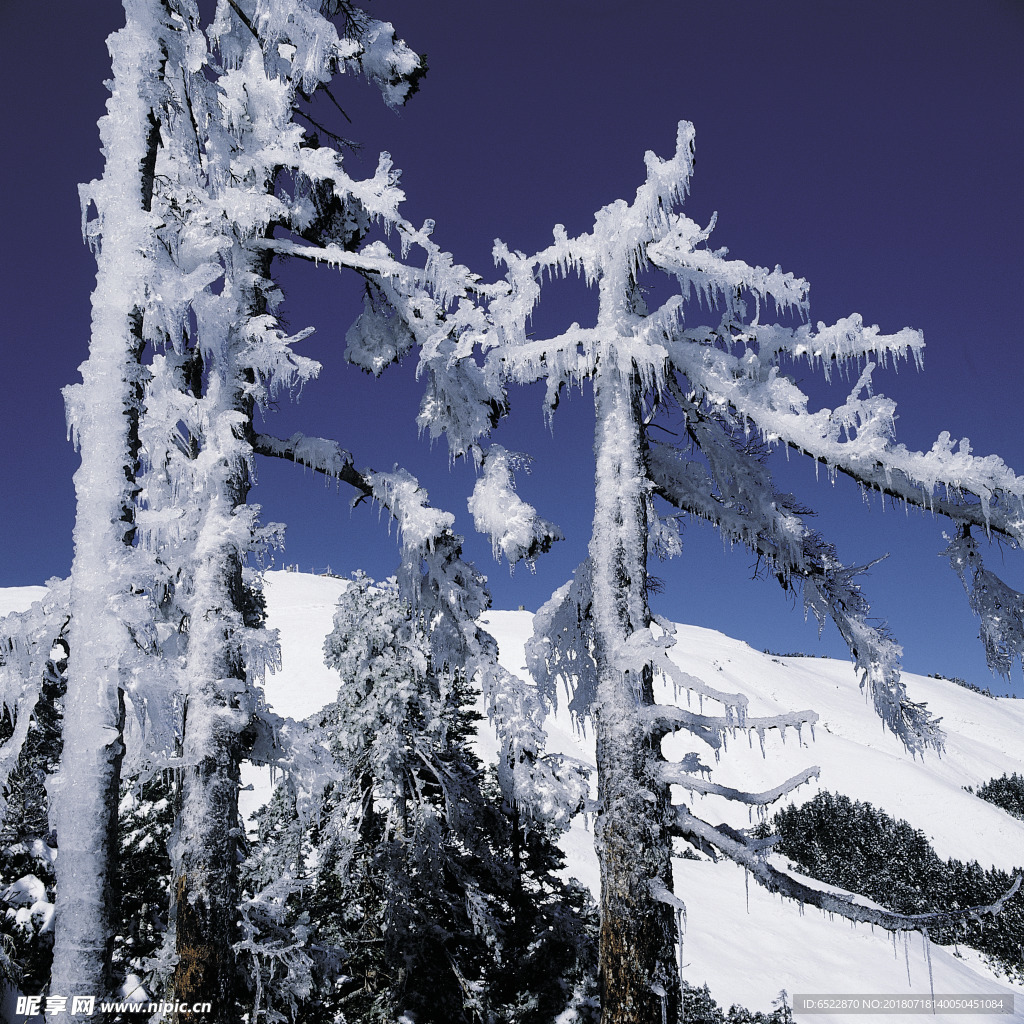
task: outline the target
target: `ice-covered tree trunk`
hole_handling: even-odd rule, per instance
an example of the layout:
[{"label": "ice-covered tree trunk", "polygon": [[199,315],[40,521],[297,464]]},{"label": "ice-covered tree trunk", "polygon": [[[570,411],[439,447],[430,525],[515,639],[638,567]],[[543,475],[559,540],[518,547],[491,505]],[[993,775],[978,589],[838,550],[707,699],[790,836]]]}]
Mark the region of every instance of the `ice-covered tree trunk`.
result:
[{"label": "ice-covered tree trunk", "polygon": [[211,1003],[211,1022],[235,1021],[237,980],[233,947],[238,940],[239,766],[251,746],[255,696],[248,679],[243,637],[247,627],[243,561],[251,547],[256,511],[248,506],[250,448],[242,436],[252,419],[251,372],[246,365],[249,319],[266,311],[260,283],[267,279],[270,257],[236,243],[227,259],[224,290],[199,317],[200,332],[208,335],[223,326],[227,337],[213,338],[206,357],[205,432],[199,440],[196,471],[201,500],[190,590],[178,810],[172,848],[172,915],[177,961],[170,983],[170,997],[181,1004]]},{"label": "ice-covered tree trunk", "polygon": [[[545,380],[548,414],[556,408],[563,388],[594,380],[597,423],[597,496],[590,557],[536,614],[526,659],[542,690],[566,684],[574,716],[595,721],[600,798],[597,843],[602,872],[602,989],[604,1022],[674,1020],[679,994],[669,942],[684,904],[671,892],[669,832],[704,848],[718,848],[770,889],[852,919],[896,930],[926,930],[944,915],[901,916],[814,891],[766,862],[769,844],[699,819],[685,802],[669,807],[667,786],[763,808],[819,774],[813,766],[763,794],[746,792],[707,781],[710,770],[693,750],[674,763],[663,758],[660,740],[682,731],[719,755],[728,736],[743,731],[759,736],[815,723],[814,711],[751,717],[745,695],[726,693],[679,669],[667,652],[674,643],[669,623],[660,637],[648,627],[646,556],[680,552],[679,534],[649,503],[654,493],[685,513],[709,520],[729,539],[753,548],[785,587],[802,587],[805,605],[821,621],[831,616],[848,644],[879,715],[912,752],[942,745],[942,732],[926,708],[909,700],[899,671],[899,647],[870,614],[853,568],[840,562],[832,545],[806,526],[797,499],[777,491],[763,460],[767,446],[782,443],[856,479],[861,485],[946,516],[963,526],[946,553],[973,596],[991,658],[1004,668],[1024,650],[1020,597],[984,570],[968,528],[980,525],[1020,543],[1024,484],[997,457],[978,458],[942,433],[929,453],[909,451],[893,439],[894,403],[871,392],[871,372],[890,358],[919,357],[924,339],[910,328],[886,336],[854,314],[830,326],[808,324],[808,282],[782,271],[750,266],[706,245],[710,232],[675,210],[688,192],[694,153],[694,126],[680,121],[672,159],[646,154],[647,177],[632,203],[619,200],[597,211],[592,231],[573,238],[558,224],[551,245],[529,257],[497,241],[494,258],[507,264],[506,287],[486,291],[493,330],[485,340],[485,376],[526,384]],[[527,330],[545,280],[572,273],[601,288],[596,327],[573,323],[556,337],[540,340]],[[843,406],[811,412],[809,400],[781,367],[783,360],[802,359],[825,366],[858,366],[858,381]],[[683,444],[646,444],[646,413],[669,404],[681,412]],[[674,276],[680,290],[651,312],[640,296],[639,278],[652,270]],[[672,682],[676,703],[655,704],[651,679]],[[503,519],[473,510],[478,525],[500,539]],[[797,319],[797,326],[762,322],[770,306]],[[955,913],[995,912],[1015,889],[989,907]],[[702,702],[699,714],[688,709],[691,695]],[[699,326],[705,306],[713,325]]]},{"label": "ice-covered tree trunk", "polygon": [[[232,654],[230,642],[235,610],[241,603],[241,565],[236,553],[221,547],[199,569],[195,581],[197,599],[212,610],[192,625],[187,670],[192,681],[184,721],[183,758],[187,766],[181,770],[178,827],[172,900],[177,962],[171,981],[172,998],[184,1003],[211,1002],[211,1021],[234,1021],[235,967],[232,946],[237,940],[239,822],[238,811],[239,764],[246,751],[244,732],[251,719],[251,708],[246,707],[244,668]],[[210,520],[223,522],[230,517],[231,499],[225,495],[211,512]],[[238,477],[227,484],[244,492],[248,484]]]},{"label": "ice-covered tree trunk", "polygon": [[[652,762],[660,757],[641,721],[640,706],[653,704],[651,670],[621,671],[617,666],[617,653],[633,633],[650,625],[646,572],[648,484],[643,462],[639,388],[633,370],[618,368],[613,345],[600,352],[595,379],[595,429],[596,497],[590,556],[593,567],[593,623],[598,694],[594,708],[599,799],[596,841],[601,873],[600,969],[602,1024],[639,1024],[676,1019],[680,999],[678,966],[674,963],[675,921],[671,907],[655,898],[656,881],[671,892],[671,835],[668,829],[669,787],[653,782]],[[599,315],[599,325],[614,330],[607,317]]]},{"label": "ice-covered tree trunk", "polygon": [[112,94],[100,126],[106,161],[103,178],[82,193],[97,208],[99,236],[89,358],[82,366],[83,383],[67,390],[69,422],[81,452],[81,465],[75,476],[77,506],[71,586],[70,654],[63,754],[60,771],[52,780],[59,855],[57,866],[58,905],[51,991],[59,994],[108,995],[113,913],[116,903],[114,859],[124,707],[121,675],[134,643],[125,621],[132,583],[133,486],[138,452],[137,425],[140,379],[141,311],[147,250],[151,239],[150,209],[157,138],[153,94],[166,53],[156,30],[163,7],[152,0],[125,0],[126,26],[109,39],[113,70]]}]

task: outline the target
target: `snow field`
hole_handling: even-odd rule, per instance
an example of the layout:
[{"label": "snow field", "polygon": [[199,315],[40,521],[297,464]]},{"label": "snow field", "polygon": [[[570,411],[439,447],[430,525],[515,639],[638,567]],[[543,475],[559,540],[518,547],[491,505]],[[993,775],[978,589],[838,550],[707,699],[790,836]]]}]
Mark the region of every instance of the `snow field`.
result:
[{"label": "snow field", "polygon": [[[828,659],[780,657],[764,654],[712,630],[679,625],[671,657],[683,669],[723,691],[747,693],[752,716],[812,708],[820,715],[812,737],[788,729],[784,743],[776,730],[766,734],[764,757],[756,737],[734,736],[718,764],[709,748],[698,750],[716,782],[749,790],[769,788],[811,765],[821,766],[821,780],[802,786],[795,799],[808,800],[819,787],[872,803],[924,831],[940,857],[955,857],[1007,869],[1024,864],[1024,824],[963,790],[1005,773],[1024,772],[1024,701],[985,698],[947,681],[906,675],[908,695],[941,716],[947,739],[944,754],[913,758],[882,725],[860,689],[852,665]],[[935,994],[1017,994],[1017,1012],[997,1019],[1024,1021],[1024,988],[995,977],[975,951],[927,945],[919,934],[904,938],[797,906],[746,881],[743,869],[728,862],[676,860],[676,891],[688,908],[682,949],[684,977],[693,985],[707,983],[721,1006],[735,1002],[766,1011],[783,988],[790,994],[928,994],[933,984]],[[336,698],[339,677],[323,664],[322,646],[345,580],[284,572],[268,572],[265,579],[269,624],[280,631],[282,670],[266,679],[266,699],[277,713],[299,720]],[[498,639],[502,665],[524,675],[524,643],[533,631],[530,612],[490,611],[480,622]],[[599,876],[588,824],[579,818],[562,840],[570,873],[598,892]],[[562,700],[548,721],[548,749],[593,763],[593,739],[575,732]],[[695,797],[694,810],[713,824],[724,820],[738,829],[750,825],[745,809],[715,796]],[[241,805],[247,817],[268,798],[272,788],[269,770],[245,764]],[[23,609],[44,592],[42,587],[0,589],[0,610]],[[492,760],[499,748],[488,723],[483,722],[477,741],[480,755]],[[800,1015],[812,1024],[849,1024],[849,1015]],[[971,1016],[940,1014],[927,1019],[966,1024]],[[890,1014],[855,1017],[894,1023],[904,1017]],[[701,743],[686,736],[692,750]]]},{"label": "snow field", "polygon": [[[1024,823],[961,789],[1007,772],[1024,772],[1024,752],[1018,739],[1024,726],[1024,701],[986,698],[946,681],[906,675],[908,695],[942,717],[947,734],[946,753],[914,759],[881,722],[861,691],[852,665],[830,659],[774,657],[704,627],[678,626],[671,658],[683,669],[723,691],[747,693],[750,715],[773,715],[812,707],[820,716],[812,738],[805,727],[802,740],[789,728],[784,743],[776,730],[767,733],[763,757],[757,738],[736,734],[717,765],[710,749],[688,735],[689,747],[677,743],[674,756],[697,749],[718,783],[750,791],[768,789],[813,764],[821,767],[820,781],[802,786],[795,796],[801,804],[821,788],[873,803],[925,832],[941,858],[956,857],[1006,869],[1024,864]],[[767,1012],[781,989],[793,994],[930,994],[930,972],[936,994],[1018,994],[1014,1020],[1024,1021],[1024,988],[994,977],[977,953],[962,949],[961,957],[914,934],[905,939],[865,925],[855,925],[770,894],[754,881],[747,885],[743,869],[728,862],[675,860],[675,890],[688,907],[683,949],[683,975],[692,985],[706,983],[724,1009],[734,1002]],[[529,612],[489,612],[481,622],[498,638],[502,663],[511,670],[525,672],[524,644],[533,631]],[[570,872],[598,893],[599,875],[590,835],[578,819],[564,841]],[[549,721],[549,748],[593,762],[593,738],[576,736],[563,705]],[[752,823],[743,807],[716,796],[697,796],[692,809],[704,819],[743,828]],[[802,1018],[820,1024],[863,1019],[894,1022],[900,1017],[814,1014]],[[971,1019],[960,1014],[927,1017],[962,1024]],[[657,699],[671,701],[670,686]]]}]

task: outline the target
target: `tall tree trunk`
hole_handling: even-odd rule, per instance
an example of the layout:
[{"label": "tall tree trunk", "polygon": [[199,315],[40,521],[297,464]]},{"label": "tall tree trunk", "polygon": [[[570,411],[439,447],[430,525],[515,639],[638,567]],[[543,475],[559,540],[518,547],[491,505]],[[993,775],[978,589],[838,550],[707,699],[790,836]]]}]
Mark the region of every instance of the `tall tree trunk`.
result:
[{"label": "tall tree trunk", "polygon": [[[205,432],[200,442],[196,465],[200,523],[191,580],[180,781],[175,836],[172,842],[173,883],[172,914],[177,962],[170,983],[170,999],[182,1004],[210,1003],[211,1010],[204,1019],[216,1024],[237,1021],[239,994],[233,946],[237,940],[239,907],[238,856],[241,839],[238,809],[240,762],[249,752],[255,701],[241,647],[239,631],[256,623],[246,620],[247,597],[243,581],[243,563],[251,544],[254,516],[246,504],[250,484],[248,464],[251,450],[244,439],[252,434],[251,370],[247,369],[249,319],[266,311],[260,283],[268,277],[269,254],[257,255],[235,243],[228,258],[219,310],[199,319],[199,338],[228,322],[228,337],[206,342]],[[190,1023],[195,1015],[184,1013],[174,1019]]]},{"label": "tall tree trunk", "polygon": [[82,367],[83,384],[68,389],[69,418],[81,451],[81,465],[75,476],[77,506],[71,586],[70,654],[61,768],[50,780],[60,855],[57,860],[57,914],[51,991],[58,995],[103,997],[111,991],[110,965],[116,904],[115,877],[116,836],[124,706],[121,678],[136,650],[123,616],[133,588],[134,482],[137,469],[142,347],[141,308],[152,232],[149,221],[155,154],[159,139],[152,101],[166,52],[153,30],[161,5],[149,0],[125,0],[126,26],[110,39],[114,84],[100,128],[106,159],[103,178],[89,188],[88,197],[96,207],[100,232],[89,357]]},{"label": "tall tree trunk", "polygon": [[[183,767],[180,779],[172,902],[177,962],[171,981],[172,999],[189,1004],[209,1002],[212,1010],[203,1019],[218,1023],[236,1020],[236,986],[233,944],[237,941],[238,893],[237,859],[241,841],[238,812],[239,764],[247,750],[243,735],[252,717],[246,692],[244,667],[232,649],[233,620],[241,601],[241,562],[234,552],[222,551],[199,568],[195,581],[197,601],[208,609],[190,622],[188,677],[191,682],[183,727]],[[180,1019],[189,1022],[193,1015],[185,1013]]]},{"label": "tall tree trunk", "polygon": [[654,703],[650,671],[621,671],[615,664],[616,653],[632,633],[651,624],[647,598],[647,491],[638,388],[633,374],[617,368],[613,349],[609,345],[601,355],[595,379],[596,502],[590,553],[593,569],[593,614],[598,682],[595,722],[600,813],[595,833],[601,872],[600,965],[602,1024],[676,1024],[680,998],[679,975],[674,953],[676,936],[674,910],[652,894],[658,883],[672,891],[671,836],[668,830],[669,788],[655,781],[654,763],[660,756],[641,723],[640,706]]}]

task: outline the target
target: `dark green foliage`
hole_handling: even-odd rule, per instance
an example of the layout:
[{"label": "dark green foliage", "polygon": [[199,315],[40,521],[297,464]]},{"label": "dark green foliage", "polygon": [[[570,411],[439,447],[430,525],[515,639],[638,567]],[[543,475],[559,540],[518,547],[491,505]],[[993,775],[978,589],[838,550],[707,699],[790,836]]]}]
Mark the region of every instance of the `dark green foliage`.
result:
[{"label": "dark green foliage", "polygon": [[118,827],[119,839],[118,883],[120,896],[118,930],[115,938],[114,969],[116,976],[124,977],[133,973],[145,978],[148,972],[147,961],[158,953],[166,930],[171,871],[168,843],[174,819],[171,782],[162,774],[157,774],[146,782],[122,785]]},{"label": "dark green foliage", "polygon": [[736,1003],[725,1014],[711,994],[707,984],[697,987],[687,983],[684,978],[682,982],[682,1007],[680,1024],[792,1024],[794,1019],[784,990],[773,1003],[777,1007],[769,1013],[748,1010]]},{"label": "dark green foliage", "polygon": [[681,1020],[682,1024],[723,1024],[725,1017],[716,1000],[711,996],[709,988],[706,984],[699,988],[690,984],[682,979],[682,1003]]},{"label": "dark green foliage", "polygon": [[[20,989],[27,993],[39,993],[48,984],[52,960],[56,841],[48,823],[49,803],[45,787],[47,778],[57,769],[61,754],[67,649],[59,640],[46,667],[39,698],[32,712],[32,724],[17,764],[10,774],[4,795],[7,803],[0,840],[0,894],[10,890],[10,899],[0,899],[0,935],[12,960]],[[114,951],[114,975],[145,974],[145,960],[156,953],[166,927],[167,894],[169,889],[169,858],[166,845],[172,818],[168,784],[160,775],[139,787],[122,787],[119,820],[119,918]],[[33,879],[43,884],[44,894],[32,903],[26,902],[36,886]],[[9,737],[13,726],[7,711],[0,730]]]},{"label": "dark green foliage", "polygon": [[999,778],[994,778],[981,786],[977,790],[967,787],[968,791],[989,802],[1001,808],[1011,815],[1020,819],[1024,819],[1024,777],[1015,773],[1009,776],[1005,774]]},{"label": "dark green foliage", "polygon": [[577,1022],[597,1021],[596,978],[598,918],[589,890],[574,880],[565,882],[556,875],[566,864],[552,827],[521,819],[518,811],[502,801],[496,779],[490,773],[483,793],[487,801],[482,807],[485,857],[496,913],[497,956],[486,967],[482,978],[493,1024],[546,1024],[573,1001],[574,990],[584,995],[583,1004],[577,1003]]},{"label": "dark green foliage", "polygon": [[[48,801],[45,789],[46,778],[55,770],[59,762],[62,748],[63,701],[66,690],[67,647],[63,641],[56,641],[53,650],[53,655],[47,662],[39,697],[31,714],[31,725],[17,764],[8,777],[4,795],[7,805],[0,837],[3,842],[17,841],[27,836],[46,837],[50,831],[48,820]],[[4,708],[4,721],[0,725],[0,738],[5,740],[14,732],[9,709]]]},{"label": "dark green foliage", "polygon": [[24,993],[40,993],[48,981],[52,962],[53,934],[53,907],[55,896],[54,849],[38,837],[27,836],[19,841],[5,845],[0,851],[0,907],[0,941],[10,962],[8,966],[9,980],[15,981]]},{"label": "dark green foliage", "polygon": [[[55,841],[48,824],[48,801],[45,786],[46,779],[57,768],[62,748],[61,730],[66,683],[67,649],[63,641],[57,641],[46,667],[38,700],[31,713],[31,724],[17,762],[7,779],[4,796],[7,806],[0,835],[0,939],[10,960],[8,971],[24,992],[38,993],[48,981],[52,962]],[[14,724],[6,708],[0,727],[0,740],[12,736]]]},{"label": "dark green foliage", "polygon": [[[1015,874],[992,868],[984,870],[977,862],[943,861],[936,856],[924,834],[867,803],[855,802],[844,796],[822,792],[802,807],[788,807],[758,829],[761,835],[778,834],[782,838],[777,848],[804,872],[820,880],[862,894],[896,912],[909,914],[958,910],[991,903],[1010,889]],[[966,920],[958,929],[930,929],[930,938],[941,944],[963,943],[985,953],[994,969],[1016,980],[1024,980],[1024,896],[1020,892],[1007,902],[995,921]]]},{"label": "dark green foliage", "polygon": [[[392,582],[378,585],[360,574],[343,595],[324,651],[342,679],[337,701],[307,723],[312,764],[290,773],[257,819],[258,838],[244,869],[246,945],[264,992],[262,1007],[308,1024],[345,1020],[352,1024],[391,1024],[405,1015],[418,1024],[549,1024],[572,1004],[579,1024],[596,1023],[596,912],[585,888],[557,877],[565,863],[549,826],[523,819],[503,799],[496,781],[484,771],[470,744],[480,717],[472,710],[476,695],[462,671],[435,670],[424,626],[408,613]],[[301,944],[302,956],[286,951]]]},{"label": "dark green foliage", "polygon": [[987,687],[983,688],[975,684],[969,682],[959,677],[947,677],[937,673],[929,674],[928,678],[933,678],[947,681],[978,694],[993,699],[997,696]]},{"label": "dark green foliage", "polygon": [[[343,1019],[353,1024],[389,1024],[405,1012],[419,1024],[461,1024],[485,1019],[492,1024],[547,1024],[575,1000],[580,1024],[596,1024],[596,911],[586,888],[555,875],[565,864],[549,828],[532,823],[527,830],[502,802],[490,774],[476,802],[462,805],[458,830],[444,826],[440,846],[416,849],[414,837],[388,837],[377,826],[346,837],[331,826],[332,813],[340,809],[336,791],[326,794],[317,820],[301,824],[287,784],[278,787],[271,802],[257,814],[258,839],[242,873],[249,895],[277,884],[288,890],[282,904],[284,913],[276,923],[265,915],[259,922],[264,946],[294,944],[297,931],[315,936],[306,965],[278,961],[276,978],[266,977],[264,986],[276,982],[278,995],[297,983],[308,991],[290,1009],[297,1024],[318,1024]],[[273,959],[263,955],[263,970]]]}]

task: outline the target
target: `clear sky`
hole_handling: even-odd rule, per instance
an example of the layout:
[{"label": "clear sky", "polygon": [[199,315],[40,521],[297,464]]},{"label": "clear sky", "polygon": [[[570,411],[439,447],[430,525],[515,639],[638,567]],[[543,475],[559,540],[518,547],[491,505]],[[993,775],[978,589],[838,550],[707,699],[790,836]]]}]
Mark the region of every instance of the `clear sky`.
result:
[{"label": "clear sky", "polygon": [[[898,437],[910,447],[928,447],[942,428],[1024,472],[1019,393],[1024,371],[1020,309],[1024,266],[1024,73],[1024,6],[1017,0],[731,0],[719,3],[649,0],[632,8],[602,0],[525,0],[499,5],[470,0],[375,0],[368,7],[430,60],[421,91],[396,115],[357,80],[337,84],[350,124],[326,103],[317,115],[362,145],[352,165],[368,171],[384,147],[403,171],[409,220],[436,219],[435,240],[484,276],[492,275],[491,246],[496,237],[525,252],[545,245],[556,222],[574,234],[590,228],[595,209],[633,193],[643,177],[645,149],[671,156],[678,119],[696,123],[698,156],[688,213],[701,223],[720,212],[712,243],[751,263],[785,268],[811,280],[812,318],[828,321],[855,311],[891,332],[910,324],[926,334],[925,369],[876,374],[876,388],[899,401]],[[94,263],[80,239],[76,185],[102,172],[95,124],[105,101],[106,35],[122,23],[119,3],[29,4],[0,0],[4,110],[3,364],[0,586],[35,583],[69,571],[76,457],[65,439],[61,392],[86,354]],[[473,532],[465,504],[473,474],[415,435],[418,386],[405,366],[375,382],[342,363],[344,333],[358,311],[359,281],[305,266],[285,268],[290,326],[317,326],[303,350],[325,364],[296,407],[282,401],[266,429],[334,436],[364,465],[387,468],[398,461],[422,478],[435,501],[457,513],[460,532]],[[864,582],[874,609],[904,645],[907,668],[991,682],[961,585],[939,557],[945,523],[887,507],[781,456],[778,479],[820,513],[817,524],[853,563],[892,553]],[[585,554],[593,494],[589,394],[564,402],[548,432],[537,393],[519,390],[497,440],[536,459],[520,490],[568,535],[531,573],[493,564],[486,540],[470,540],[470,553],[489,576],[498,606],[536,608]],[[762,648],[842,655],[842,643],[831,626],[821,640],[774,583],[750,580],[753,559],[696,524],[685,528],[683,558],[654,569],[665,582],[656,609],[676,619],[719,628]],[[261,466],[252,499],[263,504],[265,520],[289,524],[288,548],[275,563],[386,575],[396,564],[395,538],[373,510],[348,508],[349,496],[292,466]],[[593,320],[596,299],[581,286],[566,284],[537,331]],[[1022,553],[991,551],[990,566],[1024,591]],[[840,382],[813,395],[835,405],[846,396]],[[1018,667],[1013,689],[1024,694]]]}]

